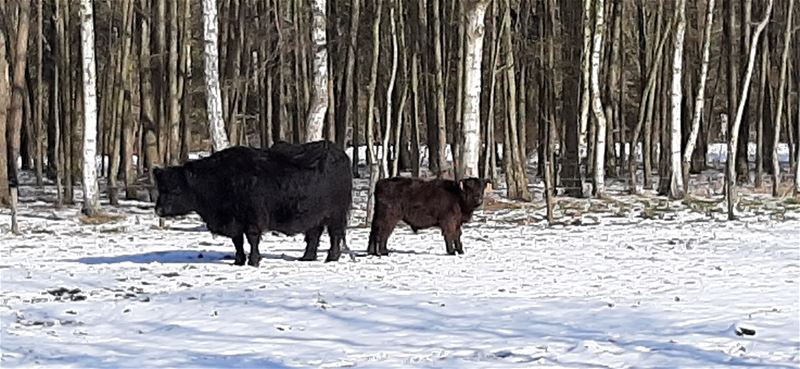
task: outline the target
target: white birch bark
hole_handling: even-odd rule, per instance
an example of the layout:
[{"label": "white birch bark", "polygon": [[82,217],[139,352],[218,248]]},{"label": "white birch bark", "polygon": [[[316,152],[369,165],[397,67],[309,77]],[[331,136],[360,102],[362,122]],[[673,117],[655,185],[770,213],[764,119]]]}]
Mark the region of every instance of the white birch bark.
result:
[{"label": "white birch bark", "polygon": [[758,24],[752,39],[757,41],[750,43],[749,55],[738,105],[735,116],[730,129],[730,135],[728,144],[727,161],[727,175],[726,179],[727,187],[726,191],[728,216],[729,220],[735,220],[733,200],[736,183],[736,153],[739,127],[742,119],[746,97],[750,86],[759,37],[767,25],[771,14],[773,4],[773,0],[768,0],[768,4],[764,17]]},{"label": "white birch bark", "polygon": [[368,99],[366,112],[367,116],[365,131],[369,169],[370,173],[366,217],[367,223],[371,223],[374,212],[374,193],[376,184],[379,178],[379,165],[375,151],[374,128],[375,118],[378,114],[373,111],[375,104],[375,94],[378,72],[378,66],[380,50],[380,31],[381,15],[383,0],[377,0],[375,15],[372,27],[372,55],[369,84],[367,88]]},{"label": "white birch bark", "polygon": [[597,121],[595,155],[594,174],[595,196],[599,198],[603,196],[605,190],[604,177],[605,165],[604,161],[605,157],[606,135],[606,117],[604,111],[600,94],[599,77],[600,62],[603,44],[604,22],[604,0],[597,0],[594,5],[595,7],[595,18],[591,59],[591,82],[592,108]]},{"label": "white birch bark", "polygon": [[700,127],[700,120],[703,112],[705,99],[705,87],[707,79],[710,56],[710,46],[712,35],[712,28],[715,0],[709,0],[706,16],[706,20],[703,37],[703,46],[700,79],[695,99],[695,103],[690,134],[683,157],[683,169],[684,181],[688,182],[688,176],[691,159],[695,149]]},{"label": "white birch bark", "polygon": [[773,144],[771,156],[773,171],[773,177],[772,192],[773,196],[778,196],[779,186],[781,181],[781,177],[778,152],[778,148],[781,129],[781,124],[784,101],[786,98],[786,90],[787,70],[789,54],[789,49],[791,44],[792,30],[792,16],[794,5],[794,0],[789,0],[789,6],[787,22],[784,35],[784,47],[782,55],[776,115],[774,121],[775,127]]},{"label": "white birch bark", "polygon": [[586,151],[588,146],[588,139],[587,134],[591,101],[590,89],[591,57],[590,50],[592,46],[592,24],[591,20],[592,14],[592,0],[583,0],[584,9],[583,14],[584,19],[583,26],[583,40],[582,73],[581,111],[579,133],[579,154]]},{"label": "white birch bark", "polygon": [[464,178],[479,177],[480,129],[480,113],[481,79],[481,68],[484,39],[484,20],[489,0],[472,2],[471,7],[466,8],[466,33],[465,76],[465,89],[463,119],[462,127],[463,141],[462,169],[460,171]]},{"label": "white birch bark", "polygon": [[389,167],[389,145],[392,128],[392,98],[396,79],[398,64],[398,43],[396,30],[395,9],[396,3],[392,2],[390,8],[390,25],[392,44],[392,61],[390,78],[386,92],[386,105],[385,128],[382,137],[382,154],[380,159],[382,176],[386,178],[390,176]]},{"label": "white birch bark", "polygon": [[678,20],[674,40],[674,50],[672,67],[671,102],[670,153],[670,186],[669,197],[673,199],[682,199],[684,196],[684,182],[681,163],[682,118],[681,109],[683,94],[682,87],[683,55],[686,24],[685,10],[686,4],[686,0],[680,0],[676,5],[676,15]]},{"label": "white birch bark", "polygon": [[312,41],[314,47],[312,97],[307,118],[306,131],[306,141],[310,142],[321,140],[323,135],[324,120],[328,109],[328,59],[326,29],[326,0],[311,0],[312,14]]},{"label": "white birch bark", "polygon": [[222,112],[222,104],[219,77],[218,44],[218,20],[216,2],[215,0],[202,0],[203,4],[204,50],[207,115],[208,119],[209,131],[214,152],[219,151],[229,146],[228,138],[225,129]]},{"label": "white birch bark", "polygon": [[80,9],[83,88],[84,102],[83,161],[82,165],[84,201],[82,211],[89,216],[96,216],[99,210],[99,197],[97,180],[96,163],[97,117],[96,69],[94,42],[93,11],[92,0],[81,0]]}]

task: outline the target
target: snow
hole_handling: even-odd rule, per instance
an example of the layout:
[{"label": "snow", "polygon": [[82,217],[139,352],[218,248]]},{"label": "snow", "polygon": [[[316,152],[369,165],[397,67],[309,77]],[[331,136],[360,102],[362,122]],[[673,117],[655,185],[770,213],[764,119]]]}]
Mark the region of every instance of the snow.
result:
[{"label": "snow", "polygon": [[[9,211],[0,209],[0,367],[247,367],[367,367],[400,368],[414,367],[487,368],[536,367],[581,368],[675,367],[718,368],[737,366],[793,368],[800,366],[800,232],[800,206],[788,200],[747,193],[739,205],[740,221],[726,222],[719,196],[701,199],[689,206],[648,195],[624,196],[610,188],[613,200],[560,200],[556,215],[564,224],[546,227],[540,186],[533,189],[537,200],[530,204],[508,203],[494,193],[464,230],[465,256],[447,256],[438,230],[414,232],[401,225],[390,239],[390,257],[364,257],[369,228],[363,227],[366,182],[359,179],[347,244],[359,254],[355,262],[345,257],[335,263],[313,262],[299,262],[304,246],[302,236],[289,237],[264,234],[261,249],[265,257],[259,268],[233,266],[231,240],[211,236],[196,216],[167,221],[165,229],[160,229],[151,204],[125,200],[117,209],[103,204],[107,213],[124,217],[99,224],[83,224],[77,205],[54,211],[51,191],[21,186],[20,237],[9,234]],[[736,335],[751,328],[756,335]]]}]

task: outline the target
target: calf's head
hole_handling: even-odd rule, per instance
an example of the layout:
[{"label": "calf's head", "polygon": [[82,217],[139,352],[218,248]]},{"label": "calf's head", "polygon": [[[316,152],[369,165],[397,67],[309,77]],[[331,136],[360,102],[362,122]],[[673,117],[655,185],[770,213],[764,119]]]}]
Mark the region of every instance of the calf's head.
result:
[{"label": "calf's head", "polygon": [[176,216],[185,215],[193,211],[195,207],[195,197],[190,189],[187,179],[188,174],[186,169],[182,167],[170,167],[165,169],[154,168],[153,173],[158,194],[155,209],[157,215],[162,216]]},{"label": "calf's head", "polygon": [[466,178],[459,181],[459,186],[462,191],[462,202],[472,208],[477,208],[481,206],[483,202],[485,189],[489,181],[485,179],[475,178]]}]

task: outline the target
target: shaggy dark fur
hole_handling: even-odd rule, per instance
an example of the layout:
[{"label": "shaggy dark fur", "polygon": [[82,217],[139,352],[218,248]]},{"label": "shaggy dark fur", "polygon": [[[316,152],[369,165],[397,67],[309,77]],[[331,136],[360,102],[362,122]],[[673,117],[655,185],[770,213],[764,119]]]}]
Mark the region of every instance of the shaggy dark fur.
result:
[{"label": "shaggy dark fur", "polygon": [[387,240],[400,219],[410,226],[414,232],[424,228],[436,227],[440,228],[445,239],[447,254],[464,253],[463,246],[460,239],[462,225],[470,220],[474,210],[482,205],[484,192],[488,181],[476,178],[463,179],[459,182],[440,179],[428,181],[416,178],[396,177],[378,181],[375,190],[375,205],[367,253],[371,255],[388,255]]},{"label": "shaggy dark fur", "polygon": [[159,195],[156,204],[156,213],[160,216],[178,216],[197,211],[212,233],[231,237],[236,248],[235,265],[243,265],[246,260],[243,245],[245,235],[251,247],[249,265],[258,266],[261,257],[258,247],[261,234],[266,231],[274,231],[289,235],[304,233],[306,244],[305,253],[301,260],[315,260],[321,234],[327,226],[331,244],[326,261],[338,261],[345,238],[349,212],[352,202],[352,181],[349,156],[329,141],[320,141],[296,146],[281,141],[265,151],[239,146],[225,149],[205,158],[165,169],[153,169]]}]

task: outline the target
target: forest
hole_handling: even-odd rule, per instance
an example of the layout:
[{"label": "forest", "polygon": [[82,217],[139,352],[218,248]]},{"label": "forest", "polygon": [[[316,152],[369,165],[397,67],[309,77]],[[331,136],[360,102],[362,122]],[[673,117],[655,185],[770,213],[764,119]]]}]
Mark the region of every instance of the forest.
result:
[{"label": "forest", "polygon": [[[0,138],[0,203],[14,207],[20,171],[33,173],[35,185],[54,184],[57,188],[56,207],[76,203],[75,187],[84,185],[84,212],[97,212],[98,177],[109,203],[152,196],[152,168],[186,162],[194,152],[212,152],[228,145],[267,147],[278,141],[300,142],[327,139],[352,150],[354,176],[368,175],[374,180],[404,173],[426,177],[488,177],[511,200],[532,201],[530,183],[542,181],[550,220],[559,197],[605,197],[610,183],[632,194],[648,191],[677,201],[698,191],[692,176],[707,170],[725,173],[728,214],[733,219],[737,188],[747,186],[783,197],[800,191],[798,140],[800,136],[800,45],[795,1],[514,0],[308,0],[0,0]],[[707,160],[713,150],[722,160]],[[367,171],[357,170],[364,159]]]}]

